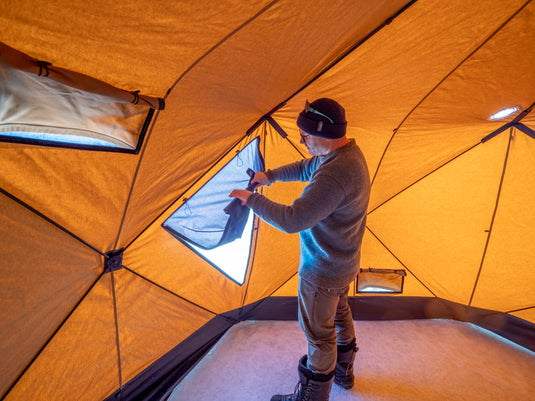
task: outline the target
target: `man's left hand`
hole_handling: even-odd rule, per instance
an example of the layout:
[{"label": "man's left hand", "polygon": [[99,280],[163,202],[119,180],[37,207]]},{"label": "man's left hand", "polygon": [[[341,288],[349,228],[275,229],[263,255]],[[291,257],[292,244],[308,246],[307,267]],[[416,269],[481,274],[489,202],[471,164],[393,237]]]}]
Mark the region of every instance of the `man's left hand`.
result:
[{"label": "man's left hand", "polygon": [[236,189],[231,192],[229,196],[230,197],[236,198],[240,200],[242,205],[245,206],[247,201],[249,197],[252,193],[251,191],[244,190],[240,190]]}]

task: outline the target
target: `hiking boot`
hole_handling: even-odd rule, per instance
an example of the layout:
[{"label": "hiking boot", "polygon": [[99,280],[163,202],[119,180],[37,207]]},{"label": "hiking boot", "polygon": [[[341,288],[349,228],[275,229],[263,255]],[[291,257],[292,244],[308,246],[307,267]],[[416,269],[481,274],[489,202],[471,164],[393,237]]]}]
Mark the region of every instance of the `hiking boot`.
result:
[{"label": "hiking boot", "polygon": [[338,346],[337,351],[337,361],[335,369],[335,374],[334,383],[339,385],[345,389],[349,389],[353,387],[354,383],[353,366],[354,361],[356,353],[359,350],[354,339],[350,344],[343,346]]},{"label": "hiking boot", "polygon": [[332,385],[334,373],[326,374],[320,374],[314,373],[307,368],[307,356],[305,355],[299,360],[298,371],[300,380],[299,380],[293,394],[283,395],[274,395],[271,399],[271,401],[328,401]]}]

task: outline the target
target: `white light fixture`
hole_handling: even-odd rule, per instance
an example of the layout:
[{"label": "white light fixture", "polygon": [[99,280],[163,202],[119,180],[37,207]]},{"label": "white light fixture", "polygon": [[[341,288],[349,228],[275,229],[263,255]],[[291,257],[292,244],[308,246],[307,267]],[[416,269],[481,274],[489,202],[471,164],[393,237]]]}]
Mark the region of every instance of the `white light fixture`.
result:
[{"label": "white light fixture", "polygon": [[520,111],[520,107],[514,106],[516,107],[509,107],[501,110],[493,114],[489,119],[491,121],[503,119],[516,113],[519,109]]}]

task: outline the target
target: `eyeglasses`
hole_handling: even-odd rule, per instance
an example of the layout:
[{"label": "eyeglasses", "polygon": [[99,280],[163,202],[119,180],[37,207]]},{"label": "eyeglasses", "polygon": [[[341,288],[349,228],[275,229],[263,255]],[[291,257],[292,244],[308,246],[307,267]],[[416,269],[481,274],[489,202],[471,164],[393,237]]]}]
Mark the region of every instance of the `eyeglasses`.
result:
[{"label": "eyeglasses", "polygon": [[309,102],[307,99],[305,105],[305,110],[306,112],[310,112],[321,116],[327,118],[331,124],[334,124],[334,122],[331,118],[324,114],[318,111],[311,107]]},{"label": "eyeglasses", "polygon": [[303,131],[300,130],[300,135],[303,141],[307,141],[305,140],[310,136],[312,135],[308,134],[303,134]]}]

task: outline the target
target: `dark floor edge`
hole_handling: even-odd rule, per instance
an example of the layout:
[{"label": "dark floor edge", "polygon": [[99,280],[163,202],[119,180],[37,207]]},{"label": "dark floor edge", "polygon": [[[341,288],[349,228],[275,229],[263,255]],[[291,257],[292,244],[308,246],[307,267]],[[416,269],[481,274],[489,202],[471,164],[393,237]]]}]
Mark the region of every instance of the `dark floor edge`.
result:
[{"label": "dark floor edge", "polygon": [[[450,319],[474,324],[503,337],[527,349],[535,352],[535,324],[529,322],[515,316],[501,312],[468,306],[439,298],[429,297],[372,296],[350,297],[349,301],[354,319],[371,321],[392,320],[437,319]],[[271,297],[251,306],[251,312],[246,313],[243,320],[297,320],[297,297]]]},{"label": "dark floor edge", "polygon": [[218,315],[212,319],[166,354],[153,363],[147,368],[105,399],[105,401],[127,401],[160,400],[164,396],[168,389],[173,387],[217,342],[234,323],[222,315]]}]

